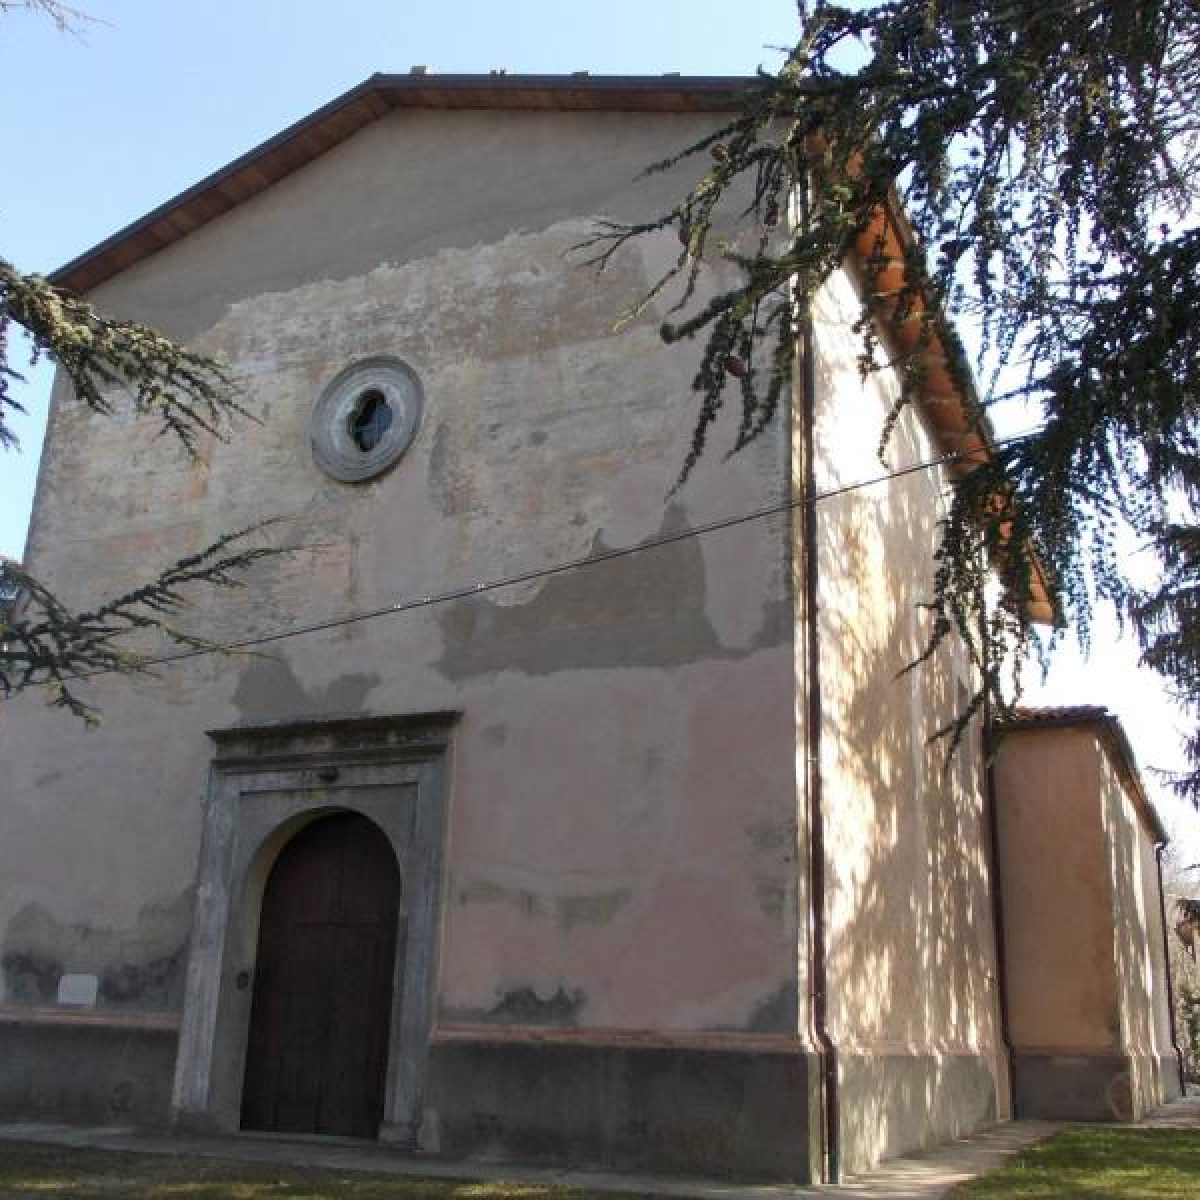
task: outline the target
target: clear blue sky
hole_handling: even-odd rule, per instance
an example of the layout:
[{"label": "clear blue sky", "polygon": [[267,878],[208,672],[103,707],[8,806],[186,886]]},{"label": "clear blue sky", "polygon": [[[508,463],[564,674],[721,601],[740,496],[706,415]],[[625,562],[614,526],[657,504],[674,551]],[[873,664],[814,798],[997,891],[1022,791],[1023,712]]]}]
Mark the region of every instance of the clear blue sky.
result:
[{"label": "clear blue sky", "polygon": [[[595,74],[741,74],[779,62],[778,47],[795,39],[795,0],[448,0],[442,3],[373,0],[70,0],[96,19],[74,35],[59,33],[46,18],[24,12],[0,18],[0,75],[5,91],[4,183],[0,190],[0,253],[22,268],[48,272],[377,70],[402,72],[419,63],[436,72],[562,73],[586,69]],[[1176,757],[1171,731],[1177,719],[1152,676],[1135,670],[1136,651],[1115,629],[1101,625],[1090,664],[1064,653],[1038,699],[1059,703],[1103,703],[1121,714],[1144,763],[1170,764]],[[32,373],[24,395],[32,417],[20,426],[25,452],[0,459],[0,553],[21,556],[50,372],[43,367]],[[1170,825],[1200,826],[1149,780]]]}]

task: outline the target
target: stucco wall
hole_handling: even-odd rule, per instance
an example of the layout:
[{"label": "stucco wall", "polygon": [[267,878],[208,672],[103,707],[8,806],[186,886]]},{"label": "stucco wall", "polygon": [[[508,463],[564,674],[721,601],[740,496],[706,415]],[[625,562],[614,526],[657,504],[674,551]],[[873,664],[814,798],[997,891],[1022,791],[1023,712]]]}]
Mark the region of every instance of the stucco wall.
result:
[{"label": "stucco wall", "polygon": [[[87,691],[105,717],[99,733],[44,708],[36,692],[6,706],[0,751],[6,763],[5,837],[0,842],[0,926],[7,1006],[53,1006],[62,971],[98,974],[101,1009],[178,1011],[210,747],[203,730],[304,716],[461,710],[452,770],[437,1007],[442,1025],[529,1025],[667,1031],[743,1030],[794,1035],[798,1026],[796,852],[789,522],[784,516],[466,600],[275,642],[263,656],[209,657],[163,668],[153,681],[97,680]],[[596,215],[641,216],[679,189],[678,177],[629,182],[648,161],[690,139],[712,119],[660,115],[415,112],[389,116],[248,203],[103,286],[94,299],[108,311],[143,318],[228,360],[260,424],[246,423],[194,464],[143,425],[95,418],[59,402],[52,416],[28,556],[29,567],[76,604],[128,584],[131,566],[147,571],[264,517],[285,517],[279,536],[305,549],[256,571],[243,592],[200,596],[182,619],[189,629],[227,639],[271,632],[639,542],[777,500],[787,487],[787,435],[773,430],[728,464],[711,453],[685,488],[667,499],[691,435],[693,355],[660,346],[656,310],[618,336],[614,321],[676,246],[673,237],[643,245],[599,279],[568,256]],[[422,376],[427,406],[416,441],[394,472],[361,487],[334,483],[310,461],[308,415],[323,386],[352,360],[372,354],[399,354]]]},{"label": "stucco wall", "polygon": [[1002,740],[996,767],[1010,1025],[1016,1062],[1018,1115],[1094,1119],[1134,1119],[1177,1092],[1177,1073],[1170,1039],[1153,839],[1097,728],[1084,726],[1017,730]]},{"label": "stucco wall", "polygon": [[1093,736],[1085,731],[1057,730],[1014,734],[1002,741],[996,763],[1001,874],[1003,897],[1010,1029],[1015,1049],[1046,1054],[1069,1054],[1116,1048],[1120,1019],[1115,973],[1111,889],[1104,832],[1100,820],[1100,764]]},{"label": "stucco wall", "polygon": [[[1168,983],[1174,986],[1174,980],[1169,980],[1169,969],[1163,923],[1164,910],[1169,913],[1160,891],[1163,885],[1154,838],[1144,826],[1139,824],[1139,847],[1141,862],[1142,903],[1147,925],[1147,959],[1150,1020],[1150,1053],[1154,1078],[1154,1090],[1148,1100],[1149,1107],[1178,1097],[1182,1091],[1180,1056],[1172,1039],[1171,996]],[[1174,936],[1173,930],[1167,929],[1168,938]]]},{"label": "stucco wall", "polygon": [[1100,753],[1100,766],[1104,821],[1108,841],[1113,885],[1113,917],[1122,1049],[1129,1059],[1129,1115],[1135,1119],[1177,1092],[1177,1069],[1169,1031],[1157,873],[1153,840],[1138,812],[1131,795],[1107,755]]},{"label": "stucco wall", "polygon": [[886,473],[936,458],[937,452],[916,414],[907,410],[879,460],[878,440],[898,390],[895,376],[885,371],[861,379],[856,362],[861,343],[852,326],[860,313],[852,279],[840,274],[822,291],[814,312],[817,388],[815,468],[818,492],[852,489],[817,500],[821,709],[821,757],[826,834],[830,1025],[840,1064],[845,1166],[852,1171],[893,1153],[968,1131],[997,1114],[994,962],[977,730],[972,732],[947,770],[946,743],[928,740],[960,710],[968,691],[965,665],[948,645],[917,671],[902,672],[924,650],[927,625],[917,604],[929,597],[944,478],[936,468],[857,487]]}]

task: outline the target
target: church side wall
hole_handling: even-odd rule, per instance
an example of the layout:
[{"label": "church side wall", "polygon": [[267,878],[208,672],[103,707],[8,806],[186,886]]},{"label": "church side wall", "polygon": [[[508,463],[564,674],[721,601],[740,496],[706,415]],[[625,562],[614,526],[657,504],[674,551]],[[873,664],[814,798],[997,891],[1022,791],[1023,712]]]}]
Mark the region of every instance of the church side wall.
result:
[{"label": "church side wall", "polygon": [[[104,723],[93,732],[30,693],[5,706],[0,748],[6,771],[4,837],[0,842],[0,942],[8,1071],[29,1080],[49,1058],[41,1043],[129,1026],[142,1040],[170,1041],[182,1008],[213,729],[335,717],[458,712],[450,760],[428,1091],[442,1151],[597,1159],[597,1131],[564,1131],[565,1097],[587,1065],[620,1164],[806,1176],[810,1156],[803,980],[799,975],[790,520],[784,515],[460,599],[281,639],[254,653],[170,663],[145,680],[97,679],[86,688]],[[570,255],[597,215],[641,217],[678,192],[679,177],[628,184],[645,164],[692,139],[712,118],[657,115],[411,112],[387,117],[244,205],[105,285],[93,299],[106,311],[147,320],[228,361],[259,424],[246,422],[194,463],[144,425],[54,404],[27,562],[68,601],[81,604],[262,518],[283,518],[267,535],[300,548],[255,569],[243,590],[200,594],[179,619],[193,633],[228,640],[287,630],[655,540],[781,500],[788,485],[787,431],[771,431],[726,464],[714,446],[687,485],[668,497],[691,437],[693,353],[660,345],[656,310],[617,335],[615,319],[679,247],[670,234],[622,256],[599,278]],[[416,439],[393,471],[365,485],[339,484],[316,469],[308,449],[308,419],[320,391],[347,365],[371,355],[398,355],[420,375],[426,403]],[[90,1115],[162,1117],[160,1057],[132,1053],[97,1080]],[[0,1110],[50,1114],[70,1080],[46,1080],[38,1097],[0,1072]],[[654,1145],[655,1122],[685,1110],[691,1125],[668,1145]],[[766,1115],[743,1129],[720,1097]]]},{"label": "church side wall", "polygon": [[973,729],[950,767],[944,770],[945,743],[928,739],[959,710],[966,696],[964,666],[948,646],[910,674],[902,671],[923,650],[928,625],[917,605],[929,595],[943,479],[936,468],[860,487],[881,474],[937,457],[930,439],[911,410],[899,421],[880,464],[876,448],[897,388],[895,378],[883,372],[862,380],[857,369],[859,340],[852,327],[859,313],[854,282],[843,272],[819,296],[814,313],[817,360],[816,468],[818,493],[851,485],[849,492],[818,499],[819,625],[822,709],[821,752],[827,883],[826,906],[830,1031],[838,1056],[844,1170],[856,1171],[888,1156],[968,1132],[996,1117],[998,1058],[994,961],[978,731]]}]

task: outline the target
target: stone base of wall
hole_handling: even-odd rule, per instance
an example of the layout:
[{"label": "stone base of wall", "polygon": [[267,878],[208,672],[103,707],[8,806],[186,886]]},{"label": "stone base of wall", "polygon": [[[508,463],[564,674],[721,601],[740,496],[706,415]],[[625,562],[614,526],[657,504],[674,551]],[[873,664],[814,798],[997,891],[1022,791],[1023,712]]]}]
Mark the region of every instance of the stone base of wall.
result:
[{"label": "stone base of wall", "polygon": [[116,1123],[152,1127],[164,1125],[168,1119],[178,1036],[174,1029],[126,1025],[80,1024],[15,1017],[0,1014],[0,1119],[58,1121],[72,1123]]},{"label": "stone base of wall", "polygon": [[1181,1098],[1184,1093],[1179,1057],[1175,1052],[1154,1057],[1156,1078],[1160,1086],[1160,1094],[1156,1099],[1155,1104],[1163,1104]]},{"label": "stone base of wall", "polygon": [[816,1057],[801,1050],[716,1049],[676,1046],[458,1037],[431,1045],[421,1139],[423,1149],[453,1158],[469,1157],[516,1163],[554,1163],[675,1175],[810,1182],[820,1163],[819,1066]]},{"label": "stone base of wall", "polygon": [[839,1050],[839,1100],[841,1119],[841,1167],[844,1174],[864,1171],[882,1160],[964,1136],[997,1121],[997,1098],[992,1059],[976,1055],[936,1053],[921,1054],[848,1052]]},{"label": "stone base of wall", "polygon": [[1037,1054],[1014,1052],[1013,1061],[1015,1111],[1018,1117],[1091,1121],[1123,1121],[1139,1119],[1143,1110],[1178,1094],[1178,1070],[1174,1059],[1144,1060],[1140,1075],[1148,1081],[1156,1078],[1163,1091],[1161,1100],[1149,1096],[1135,1097],[1131,1080],[1133,1064],[1129,1056],[1121,1053]]},{"label": "stone base of wall", "polygon": [[1168,1057],[1147,1053],[1132,1056],[1133,1078],[1137,1081],[1132,1119],[1137,1120],[1161,1105],[1180,1096],[1180,1085],[1178,1061],[1174,1054]]}]

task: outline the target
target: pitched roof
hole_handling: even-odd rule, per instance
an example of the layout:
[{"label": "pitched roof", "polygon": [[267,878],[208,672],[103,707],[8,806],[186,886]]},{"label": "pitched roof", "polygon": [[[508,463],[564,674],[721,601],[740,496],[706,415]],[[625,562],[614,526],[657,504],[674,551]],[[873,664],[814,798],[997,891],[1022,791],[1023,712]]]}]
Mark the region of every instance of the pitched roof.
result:
[{"label": "pitched roof", "polygon": [[1067,728],[1090,728],[1097,733],[1108,754],[1110,760],[1130,792],[1133,801],[1149,831],[1158,842],[1166,843],[1169,839],[1160,817],[1147,795],[1132,746],[1118,717],[1105,707],[1090,705],[1069,706],[1019,707],[1000,727],[1006,732],[1040,731]]},{"label": "pitched roof", "polygon": [[49,281],[67,290],[82,294],[255,196],[379,118],[396,109],[500,109],[538,111],[735,112],[746,93],[761,85],[756,77],[476,75],[375,74],[53,272]]},{"label": "pitched roof", "polygon": [[[377,73],[51,273],[50,282],[68,291],[83,294],[264,191],[379,118],[397,109],[658,112],[736,112],[750,92],[763,85],[759,77],[634,76],[546,75],[428,75],[416,70],[406,75]],[[953,476],[964,474],[990,453],[991,434],[968,417],[968,399],[947,369],[944,348],[936,335],[920,348],[927,365],[928,385],[923,407]],[[881,246],[899,262],[913,235],[895,197],[859,237],[855,250],[865,260]],[[1032,619],[1050,623],[1056,616],[1036,557],[1026,606]],[[911,350],[917,327],[911,324],[899,333]]]}]

